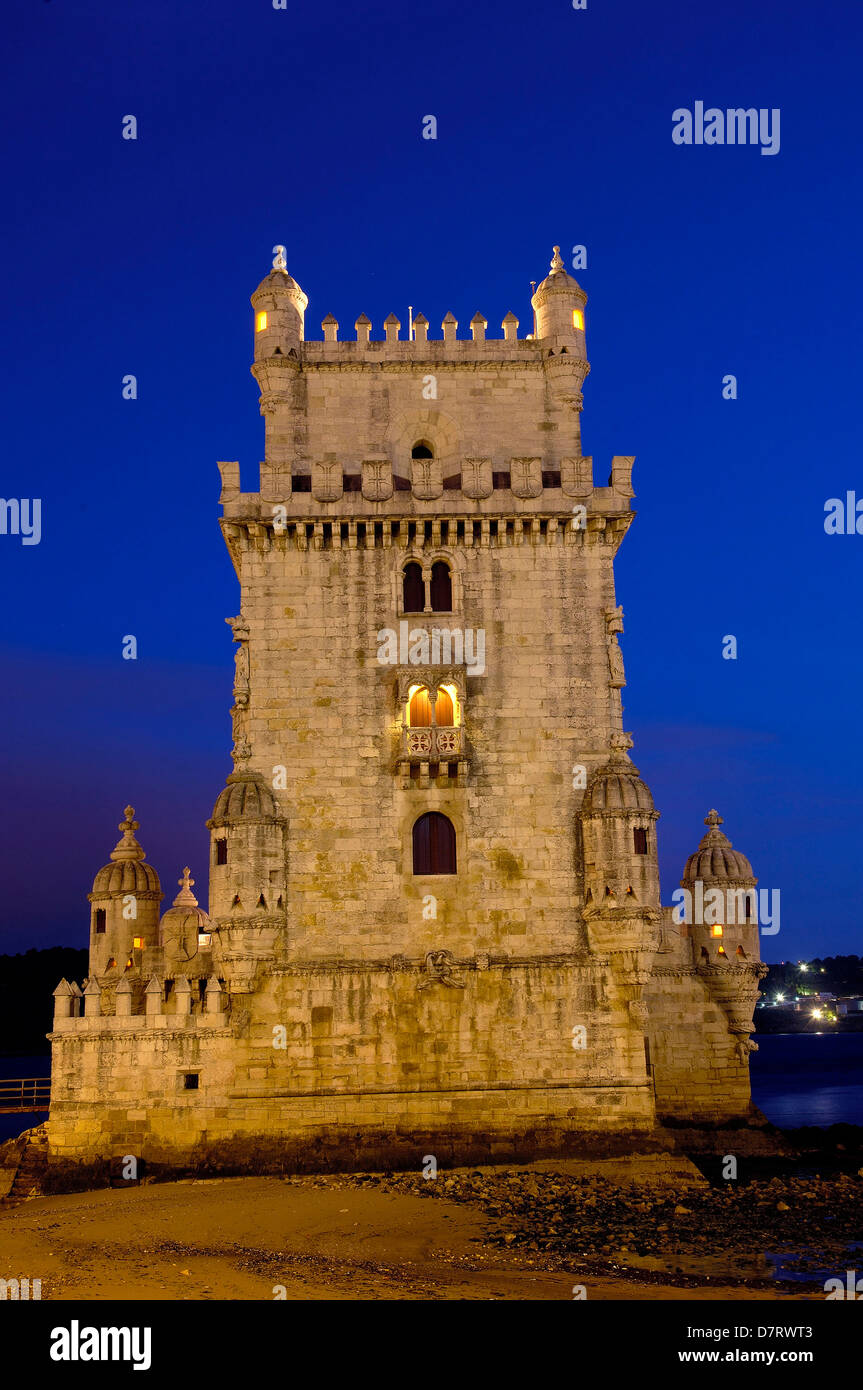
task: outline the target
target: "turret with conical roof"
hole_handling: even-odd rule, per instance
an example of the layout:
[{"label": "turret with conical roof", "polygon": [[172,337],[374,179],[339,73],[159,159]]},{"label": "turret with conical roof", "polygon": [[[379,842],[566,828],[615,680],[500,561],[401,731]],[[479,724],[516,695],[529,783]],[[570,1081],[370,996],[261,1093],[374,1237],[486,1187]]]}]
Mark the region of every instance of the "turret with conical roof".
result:
[{"label": "turret with conical roof", "polygon": [[122,973],[130,963],[139,963],[144,950],[156,944],[160,902],[163,896],[156,868],[145,862],[145,852],[134,835],[140,824],[134,820],[134,807],[126,806],[124,820],[118,827],[123,833],[107,864],[95,876],[92,892],[88,896],[91,906],[90,953],[90,977],[104,974],[114,966]]}]

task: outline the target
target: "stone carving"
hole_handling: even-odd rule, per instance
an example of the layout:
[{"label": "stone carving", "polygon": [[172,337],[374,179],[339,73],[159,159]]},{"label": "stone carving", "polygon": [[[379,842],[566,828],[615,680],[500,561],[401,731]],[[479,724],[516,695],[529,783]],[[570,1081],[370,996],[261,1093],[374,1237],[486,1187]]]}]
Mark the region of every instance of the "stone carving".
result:
[{"label": "stone carving", "polygon": [[607,631],[607,646],[610,678],[609,683],[613,688],[622,688],[626,684],[622,654],[620,650],[616,634],[623,632],[623,608],[619,606],[614,609],[607,609],[604,613]]},{"label": "stone carving", "polygon": [[424,989],[436,983],[459,989],[465,988],[465,982],[454,975],[455,959],[451,951],[445,950],[439,950],[426,953],[424,968],[426,976],[418,985],[418,989]]},{"label": "stone carving", "polygon": [[392,468],[390,460],[363,460],[362,465],[362,486],[363,496],[370,500],[380,501],[388,498],[393,494]]},{"label": "stone carving", "polygon": [[412,459],[411,464],[413,493],[419,498],[425,500],[435,499],[441,495],[443,490],[440,463],[438,459]]},{"label": "stone carving", "polygon": [[343,470],[340,462],[329,460],[312,464],[312,491],[316,499],[320,501],[335,501],[341,498],[343,493]]},{"label": "stone carving", "polygon": [[541,457],[517,458],[510,459],[511,489],[514,495],[521,498],[536,497],[542,493],[541,462]]},{"label": "stone carving", "polygon": [[476,499],[490,496],[493,490],[492,485],[492,458],[466,458],[462,464],[462,490],[465,496]]}]

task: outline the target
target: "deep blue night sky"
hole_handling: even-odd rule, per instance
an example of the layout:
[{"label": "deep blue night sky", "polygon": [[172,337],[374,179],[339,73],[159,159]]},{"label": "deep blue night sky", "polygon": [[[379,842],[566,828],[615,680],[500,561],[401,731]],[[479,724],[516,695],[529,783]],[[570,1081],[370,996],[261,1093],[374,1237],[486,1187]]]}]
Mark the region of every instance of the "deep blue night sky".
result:
[{"label": "deep blue night sky", "polygon": [[[451,308],[465,337],[477,309],[495,337],[509,308],[529,331],[529,282],[546,274],[552,245],[586,244],[588,377],[582,439],[604,484],[612,454],[635,454],[636,519],[617,560],[618,601],[625,607],[625,727],[634,733],[633,757],[656,796],[665,902],[715,805],[734,844],[750,857],[762,886],[782,891],[782,933],[763,944],[767,960],[862,950],[857,879],[861,858],[860,583],[863,537],[824,534],[824,500],[863,488],[857,425],[860,361],[860,11],[857,3],[735,0],[707,7],[684,0],[590,0],[582,13],[567,0],[365,4],[211,0],[201,5],[17,0],[6,8],[2,83],[6,212],[2,246],[5,390],[1,496],[42,498],[42,543],[0,534],[2,701],[1,950],[86,942],[91,879],[116,843],[123,806],[132,801],[169,903],[182,865],[189,862],[206,903],[207,816],[229,770],[232,638],[223,618],[239,610],[238,586],[218,529],[218,459],[240,459],[245,487],[255,486],[264,436],[253,378],[250,294],[269,269],[277,241],[309,299],[308,337],[331,310],[349,338],[356,318],[424,311],[434,334]],[[781,109],[781,150],[672,143],[672,110],[698,102]],[[124,374],[138,376],[138,401],[120,398]],[[438,116],[438,140],[421,139],[423,115]],[[124,115],[138,117],[138,141],[120,138]],[[722,400],[724,374],[738,376],[739,399]],[[120,657],[126,633],[138,636],[138,661]],[[738,637],[738,660],[722,660],[722,637]]]}]

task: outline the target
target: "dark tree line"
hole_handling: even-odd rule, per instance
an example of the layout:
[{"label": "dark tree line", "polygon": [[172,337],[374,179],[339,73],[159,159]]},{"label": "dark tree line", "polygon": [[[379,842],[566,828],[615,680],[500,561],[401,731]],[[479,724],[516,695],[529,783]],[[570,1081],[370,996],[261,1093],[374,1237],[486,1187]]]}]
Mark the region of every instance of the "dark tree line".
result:
[{"label": "dark tree line", "polygon": [[53,991],[61,978],[80,981],[87,976],[88,968],[88,950],[68,947],[55,947],[41,950],[33,949],[18,955],[0,955],[0,1054],[30,1056],[49,1053],[50,1047],[45,1035],[51,1031],[53,1019]]}]

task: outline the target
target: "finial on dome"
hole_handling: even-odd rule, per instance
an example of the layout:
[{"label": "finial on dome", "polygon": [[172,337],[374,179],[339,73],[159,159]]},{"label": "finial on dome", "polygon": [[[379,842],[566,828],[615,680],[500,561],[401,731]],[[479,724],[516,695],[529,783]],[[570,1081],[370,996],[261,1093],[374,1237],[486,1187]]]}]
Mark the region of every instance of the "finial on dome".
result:
[{"label": "finial on dome", "polygon": [[285,257],[286,248],[282,245],[277,245],[273,247],[274,258],[273,261],[273,269],[286,272],[287,270],[287,263]]},{"label": "finial on dome", "polygon": [[714,829],[724,823],[723,818],[719,815],[715,809],[711,809],[704,821],[705,824]]},{"label": "finial on dome", "polygon": [[191,890],[195,880],[190,878],[190,870],[188,866],[183,869],[183,876],[178,882],[180,887],[180,891],[174,900],[173,906],[184,906],[197,907],[198,903]]},{"label": "finial on dome", "polygon": [[134,809],[131,805],[127,805],[124,812],[125,818],[117,827],[123,832],[122,837],[109,857],[114,861],[123,860],[141,860],[145,859],[145,853],[135,837],[135,831],[139,828],[139,824],[134,818]]},{"label": "finial on dome", "polygon": [[551,272],[554,273],[561,271],[565,269],[564,263],[560,253],[560,246],[553,246],[553,257],[551,263]]}]

